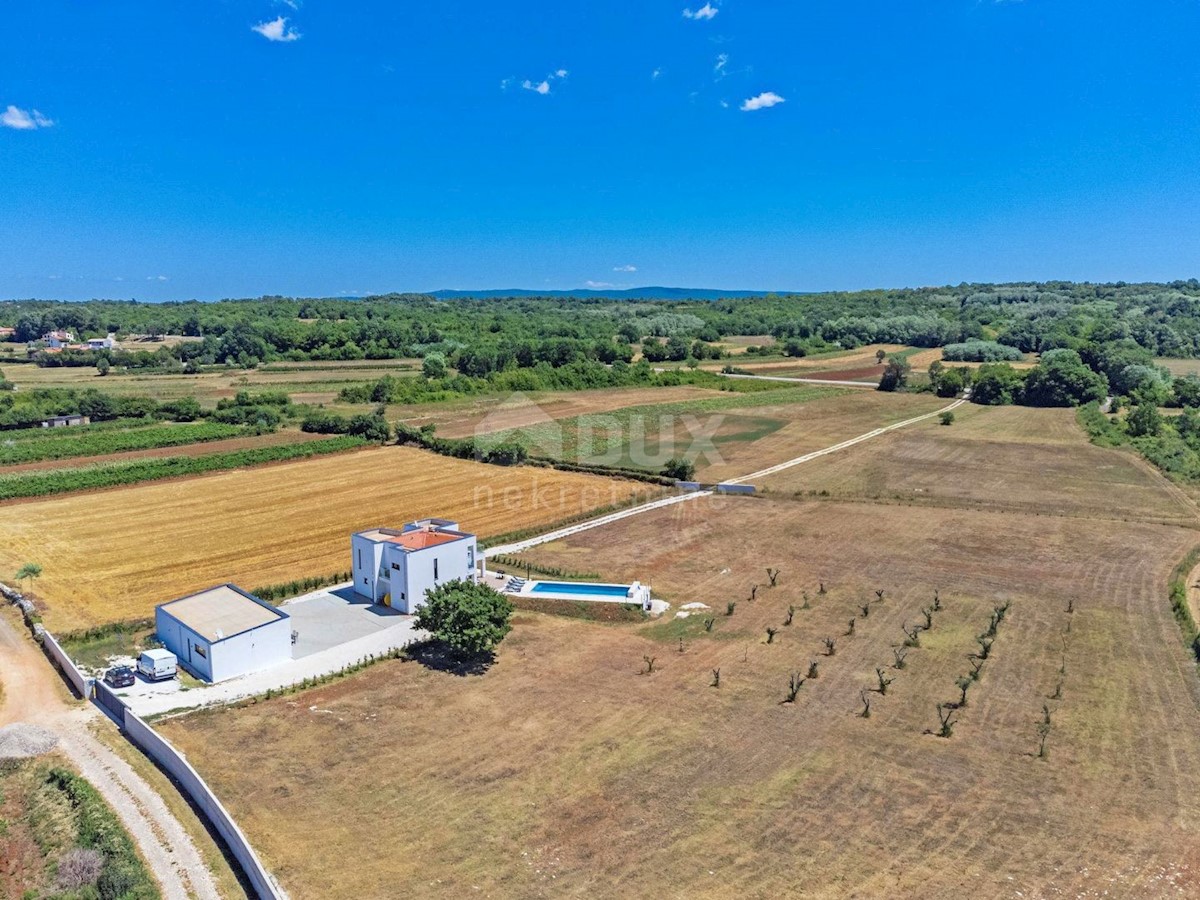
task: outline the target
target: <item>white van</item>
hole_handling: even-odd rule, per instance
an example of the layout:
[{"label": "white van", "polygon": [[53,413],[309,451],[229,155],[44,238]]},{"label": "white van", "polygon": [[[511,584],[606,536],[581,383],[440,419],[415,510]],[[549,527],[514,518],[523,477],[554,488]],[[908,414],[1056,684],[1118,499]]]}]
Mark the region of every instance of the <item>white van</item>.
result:
[{"label": "white van", "polygon": [[138,672],[148,680],[153,681],[165,680],[175,678],[177,671],[177,658],[175,654],[165,649],[150,649],[142,653],[137,664]]}]

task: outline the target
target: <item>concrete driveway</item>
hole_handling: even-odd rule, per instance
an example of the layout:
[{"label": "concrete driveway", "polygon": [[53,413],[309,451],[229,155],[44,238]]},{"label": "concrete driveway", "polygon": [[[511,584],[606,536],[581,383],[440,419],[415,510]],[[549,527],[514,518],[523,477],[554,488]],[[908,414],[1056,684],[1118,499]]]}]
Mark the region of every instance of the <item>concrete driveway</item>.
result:
[{"label": "concrete driveway", "polygon": [[394,626],[405,616],[387,607],[373,605],[357,595],[349,586],[318,591],[287,603],[280,607],[291,616],[292,630],[298,634],[293,649],[293,659],[299,659],[359,639]]}]

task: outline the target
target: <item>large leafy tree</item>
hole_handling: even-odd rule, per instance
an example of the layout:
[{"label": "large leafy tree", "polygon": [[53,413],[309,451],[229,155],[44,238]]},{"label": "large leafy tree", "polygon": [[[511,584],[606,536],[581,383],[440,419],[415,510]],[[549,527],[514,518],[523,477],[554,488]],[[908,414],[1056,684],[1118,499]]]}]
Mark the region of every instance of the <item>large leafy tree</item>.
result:
[{"label": "large leafy tree", "polygon": [[463,654],[477,656],[492,653],[511,629],[510,620],[514,607],[504,595],[486,585],[459,580],[440,585],[426,595],[425,605],[419,608],[415,624],[419,628],[428,632],[435,638]]},{"label": "large leafy tree", "polygon": [[1040,363],[1027,377],[1024,394],[1024,403],[1032,406],[1055,407],[1065,407],[1081,405],[1092,401],[1102,402],[1108,394],[1108,380],[1104,375],[1094,371],[1085,364],[1078,353],[1072,350],[1060,349],[1045,353]]},{"label": "large leafy tree", "polygon": [[902,357],[893,356],[888,359],[877,390],[888,392],[892,392],[903,389],[906,385],[911,369],[911,364]]},{"label": "large leafy tree", "polygon": [[972,387],[971,398],[973,402],[985,405],[1007,405],[1018,401],[1022,394],[1024,383],[1024,376],[1007,364],[1001,363],[980,365]]}]

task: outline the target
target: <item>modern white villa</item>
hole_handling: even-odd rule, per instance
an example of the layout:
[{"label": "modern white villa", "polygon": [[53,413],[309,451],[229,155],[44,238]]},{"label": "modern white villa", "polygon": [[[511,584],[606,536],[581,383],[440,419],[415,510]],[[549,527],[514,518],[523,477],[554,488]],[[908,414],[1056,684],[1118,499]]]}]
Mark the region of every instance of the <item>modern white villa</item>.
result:
[{"label": "modern white villa", "polygon": [[373,603],[385,605],[407,614],[413,614],[423,603],[428,592],[439,585],[454,580],[478,581],[476,536],[459,530],[459,524],[445,519],[431,518],[407,524],[400,529],[378,528],[356,533],[351,538],[352,566],[355,593],[370,599]]}]

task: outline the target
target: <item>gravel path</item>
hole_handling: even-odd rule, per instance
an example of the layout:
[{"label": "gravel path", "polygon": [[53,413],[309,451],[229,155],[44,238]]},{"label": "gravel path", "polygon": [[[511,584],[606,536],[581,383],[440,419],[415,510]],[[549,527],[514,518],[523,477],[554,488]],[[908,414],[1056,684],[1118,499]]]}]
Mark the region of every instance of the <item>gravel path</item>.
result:
[{"label": "gravel path", "polygon": [[42,755],[53,750],[58,743],[58,738],[53,731],[24,723],[14,723],[0,729],[0,759],[30,758]]},{"label": "gravel path", "polygon": [[57,739],[58,747],[114,809],[161,885],[164,900],[221,900],[213,877],[191,837],[155,791],[123,760],[94,736],[89,727],[98,720],[110,727],[96,707],[72,702],[62,681],[29,637],[17,630],[7,615],[0,615],[0,669],[6,688],[0,708],[0,748],[0,757],[6,744],[35,749],[49,739]]}]

